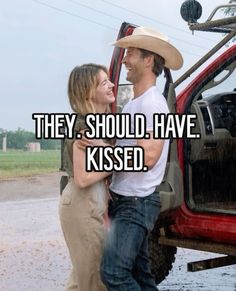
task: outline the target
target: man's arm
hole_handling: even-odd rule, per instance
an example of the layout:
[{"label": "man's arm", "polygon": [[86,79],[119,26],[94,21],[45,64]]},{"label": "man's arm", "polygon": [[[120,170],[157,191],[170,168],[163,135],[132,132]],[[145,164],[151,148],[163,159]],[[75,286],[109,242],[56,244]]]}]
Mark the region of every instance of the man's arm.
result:
[{"label": "man's arm", "polygon": [[150,169],[157,163],[161,155],[163,148],[165,140],[161,139],[153,139],[153,132],[149,132],[150,136],[150,138],[148,139],[138,139],[137,141],[137,145],[143,148],[144,152],[144,165],[148,167]]}]

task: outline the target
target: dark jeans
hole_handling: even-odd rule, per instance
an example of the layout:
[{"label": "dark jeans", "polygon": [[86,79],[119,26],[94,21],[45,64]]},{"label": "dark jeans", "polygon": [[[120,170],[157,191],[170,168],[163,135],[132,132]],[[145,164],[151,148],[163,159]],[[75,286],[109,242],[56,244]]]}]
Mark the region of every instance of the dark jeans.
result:
[{"label": "dark jeans", "polygon": [[111,220],[111,227],[106,242],[101,267],[101,277],[103,282],[109,291],[141,291],[156,291],[156,285],[152,274],[151,276],[148,249],[148,236],[151,231],[152,230],[160,212],[160,201],[159,194],[156,192],[144,198],[132,197],[127,197],[111,193],[112,200],[110,201],[109,208],[109,213]]}]

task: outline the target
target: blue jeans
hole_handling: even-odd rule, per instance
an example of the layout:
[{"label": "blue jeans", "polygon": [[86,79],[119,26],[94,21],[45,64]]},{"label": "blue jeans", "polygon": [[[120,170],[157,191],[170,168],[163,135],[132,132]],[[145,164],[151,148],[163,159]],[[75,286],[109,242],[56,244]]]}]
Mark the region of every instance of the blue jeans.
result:
[{"label": "blue jeans", "polygon": [[111,226],[105,245],[101,266],[101,277],[103,282],[109,291],[152,291],[157,290],[155,282],[150,270],[150,266],[148,250],[148,237],[154,226],[160,212],[160,201],[159,194],[156,192],[144,198],[134,197],[127,197],[111,193],[112,199],[109,205],[109,213],[111,220]]}]

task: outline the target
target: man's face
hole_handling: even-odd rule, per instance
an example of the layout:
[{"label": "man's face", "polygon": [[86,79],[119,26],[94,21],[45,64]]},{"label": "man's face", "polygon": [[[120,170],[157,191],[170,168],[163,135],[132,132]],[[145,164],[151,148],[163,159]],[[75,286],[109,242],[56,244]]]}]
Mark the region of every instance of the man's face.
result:
[{"label": "man's face", "polygon": [[126,79],[132,83],[134,84],[140,81],[144,73],[145,65],[145,59],[142,57],[141,52],[139,49],[135,48],[128,48],[122,62],[125,66],[127,70],[127,75]]}]

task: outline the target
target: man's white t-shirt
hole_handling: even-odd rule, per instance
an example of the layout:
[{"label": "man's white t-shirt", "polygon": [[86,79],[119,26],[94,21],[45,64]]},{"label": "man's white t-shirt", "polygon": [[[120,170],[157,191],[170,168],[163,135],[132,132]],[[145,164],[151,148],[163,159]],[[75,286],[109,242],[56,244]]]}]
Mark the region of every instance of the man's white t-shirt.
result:
[{"label": "man's white t-shirt", "polygon": [[[157,185],[161,184],[164,174],[167,160],[169,144],[168,138],[164,143],[163,149],[160,157],[158,161],[153,168],[145,172],[115,172],[112,177],[112,182],[109,188],[115,193],[126,196],[131,196],[144,197],[153,193]],[[168,114],[169,111],[166,100],[162,94],[158,90],[156,86],[152,86],[143,94],[134,99],[129,101],[123,108],[122,113],[129,113],[131,116],[131,131],[134,132],[134,114],[139,113],[143,114],[146,118],[146,131],[153,131],[153,113],[161,113]],[[133,146],[137,145],[137,139],[127,139],[117,139],[116,146]]]}]

